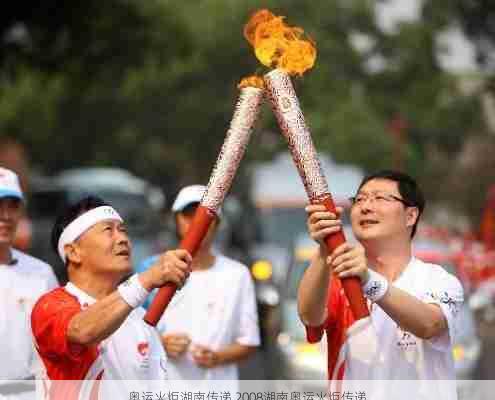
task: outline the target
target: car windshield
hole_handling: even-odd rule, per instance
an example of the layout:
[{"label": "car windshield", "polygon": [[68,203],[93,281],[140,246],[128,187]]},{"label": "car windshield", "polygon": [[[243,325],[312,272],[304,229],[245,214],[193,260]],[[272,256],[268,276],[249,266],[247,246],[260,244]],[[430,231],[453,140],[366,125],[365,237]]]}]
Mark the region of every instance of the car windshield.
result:
[{"label": "car windshield", "polygon": [[278,244],[283,247],[289,247],[296,235],[305,229],[306,225],[306,213],[303,207],[299,208],[264,208],[260,209],[260,233],[262,240]]},{"label": "car windshield", "polygon": [[295,260],[295,261],[291,269],[291,273],[289,275],[287,285],[287,297],[291,299],[296,299],[298,290],[299,284],[304,274],[310,263],[309,259],[305,260]]},{"label": "car windshield", "polygon": [[[303,205],[300,207],[285,207],[263,208],[259,209],[260,216],[259,220],[260,230],[260,235],[262,240],[278,244],[280,246],[289,248],[293,244],[294,238],[302,233],[307,233],[306,223],[307,215]],[[348,213],[344,213],[342,219],[344,223],[348,223]]]}]

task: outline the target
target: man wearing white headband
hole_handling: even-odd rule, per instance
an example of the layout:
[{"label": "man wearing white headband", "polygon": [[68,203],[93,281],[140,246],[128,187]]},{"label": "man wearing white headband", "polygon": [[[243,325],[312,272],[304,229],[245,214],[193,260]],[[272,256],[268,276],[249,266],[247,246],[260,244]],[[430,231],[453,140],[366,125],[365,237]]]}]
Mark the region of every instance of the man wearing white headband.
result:
[{"label": "man wearing white headband", "polygon": [[[143,321],[144,311],[140,306],[145,300],[151,290],[171,281],[180,288],[189,275],[191,256],[184,250],[169,251],[161,255],[153,266],[145,272],[132,276],[122,284],[123,279],[131,273],[131,246],[124,223],[116,210],[97,197],[87,197],[71,207],[57,219],[52,234],[52,245],[66,266],[69,280],[68,284],[43,296],[34,307],[31,322],[36,346],[44,367],[44,378],[52,382],[45,386],[53,398],[81,398],[90,393],[104,394],[117,390],[128,397],[133,388],[125,388],[125,382],[113,387],[110,380],[162,380],[166,378],[166,357],[156,330]],[[78,385],[54,385],[55,380],[84,381]],[[146,384],[141,390],[150,390]],[[103,380],[100,384],[94,380]]]},{"label": "man wearing white headband", "polygon": [[8,380],[25,380],[33,377],[35,366],[33,362],[35,353],[33,348],[29,322],[29,316],[36,300],[43,294],[56,287],[58,283],[51,267],[47,264],[12,247],[19,222],[23,214],[24,198],[17,175],[8,169],[0,168],[0,341],[0,398],[7,396],[11,399],[20,399],[33,395],[34,385],[26,380],[26,384],[12,385],[1,381]]}]

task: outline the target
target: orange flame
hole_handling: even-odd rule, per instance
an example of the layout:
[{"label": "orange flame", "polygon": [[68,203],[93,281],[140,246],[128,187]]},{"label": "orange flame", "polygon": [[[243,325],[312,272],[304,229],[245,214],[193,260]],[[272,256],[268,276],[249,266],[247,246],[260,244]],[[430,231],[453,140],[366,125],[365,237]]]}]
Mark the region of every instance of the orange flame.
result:
[{"label": "orange flame", "polygon": [[266,9],[262,9],[253,14],[244,28],[244,35],[247,41],[254,47],[255,53],[259,61],[264,65],[271,68],[279,68],[292,75],[302,75],[304,72],[313,67],[316,57],[316,48],[313,41],[305,37],[303,29],[299,27],[290,27],[284,21],[284,17],[276,16]]},{"label": "orange flame", "polygon": [[254,75],[243,78],[241,81],[238,85],[238,89],[240,89],[248,87],[252,87],[262,89],[264,89],[264,81],[262,77]]}]

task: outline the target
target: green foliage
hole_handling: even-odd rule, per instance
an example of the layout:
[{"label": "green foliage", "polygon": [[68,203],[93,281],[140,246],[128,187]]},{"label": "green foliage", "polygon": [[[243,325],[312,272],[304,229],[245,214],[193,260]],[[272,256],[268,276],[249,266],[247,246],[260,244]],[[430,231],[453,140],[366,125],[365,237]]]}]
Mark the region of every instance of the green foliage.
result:
[{"label": "green foliage", "polygon": [[[317,43],[318,57],[314,70],[294,82],[318,150],[329,152],[339,161],[357,164],[368,170],[393,165],[397,144],[388,127],[394,116],[401,115],[406,123],[403,165],[416,176],[428,170],[428,151],[433,145],[450,158],[459,153],[467,135],[481,126],[478,103],[459,91],[455,79],[438,66],[434,38],[453,18],[453,7],[450,1],[425,2],[422,21],[401,24],[396,32],[383,32],[374,21],[373,0],[340,0],[320,2],[224,0],[182,1],[93,0],[82,2],[19,2],[3,17],[1,59],[0,131],[17,136],[27,147],[35,164],[47,173],[78,165],[119,165],[163,184],[176,180],[204,182],[209,174],[224,138],[238,93],[236,86],[240,78],[260,70],[252,50],[242,36],[243,25],[254,10],[265,6],[286,17],[289,23],[302,26]],[[248,151],[248,159],[264,158],[286,146],[270,113],[266,107],[252,143],[260,149]],[[359,51],[353,42],[357,36],[368,44]]]}]

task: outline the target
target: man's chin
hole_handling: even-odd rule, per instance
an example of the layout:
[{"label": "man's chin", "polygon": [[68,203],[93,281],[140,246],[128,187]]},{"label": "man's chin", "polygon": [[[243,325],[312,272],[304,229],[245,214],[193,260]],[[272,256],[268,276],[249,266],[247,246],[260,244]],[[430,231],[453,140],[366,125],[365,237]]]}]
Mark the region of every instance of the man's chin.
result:
[{"label": "man's chin", "polygon": [[370,230],[366,230],[364,231],[360,231],[355,233],[355,235],[356,239],[360,242],[367,242],[375,240],[380,238],[380,234],[378,232],[374,232]]},{"label": "man's chin", "polygon": [[11,246],[14,240],[14,239],[13,235],[5,234],[0,234],[0,246]]},{"label": "man's chin", "polygon": [[129,259],[124,260],[120,260],[116,263],[114,265],[113,271],[114,269],[114,271],[125,275],[133,271],[132,263],[130,257],[129,258]]}]

